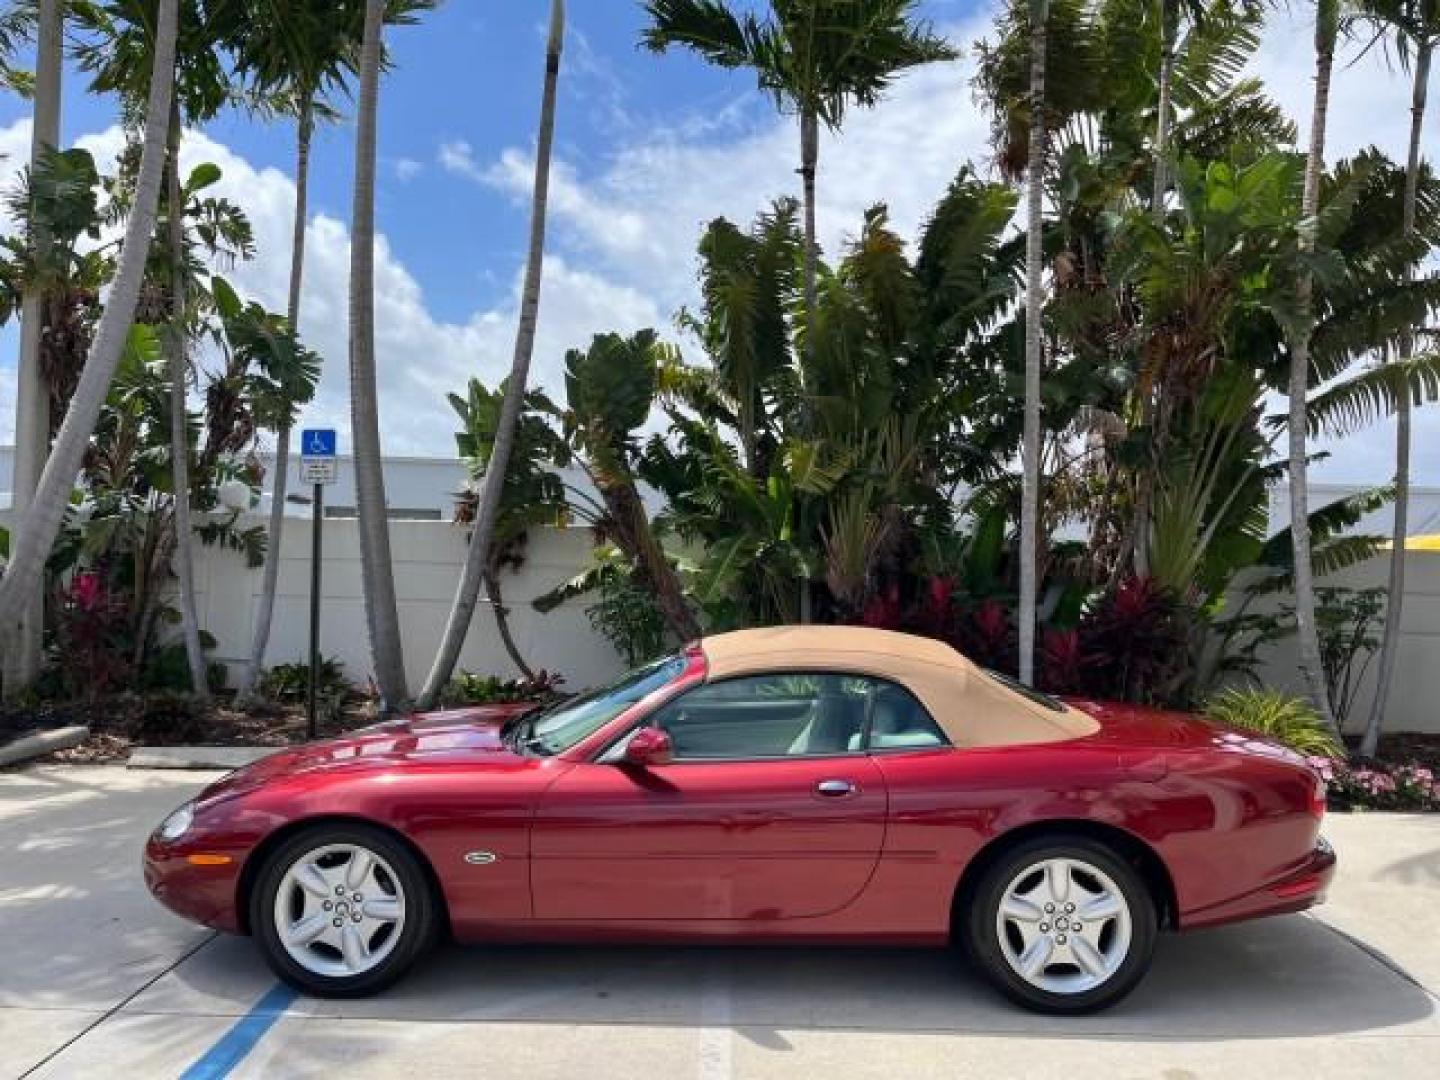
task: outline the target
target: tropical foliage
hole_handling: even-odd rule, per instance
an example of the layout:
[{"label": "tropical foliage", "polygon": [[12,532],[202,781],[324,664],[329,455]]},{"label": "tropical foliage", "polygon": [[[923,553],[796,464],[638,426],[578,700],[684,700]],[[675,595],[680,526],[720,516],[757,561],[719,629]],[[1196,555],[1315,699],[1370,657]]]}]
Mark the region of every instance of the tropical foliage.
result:
[{"label": "tropical foliage", "polygon": [[1309,757],[1336,758],[1343,757],[1343,748],[1312,707],[1302,700],[1273,691],[1259,689],[1249,690],[1231,689],[1217,696],[1206,704],[1205,715],[1211,720],[1227,726],[1257,733],[1281,743]]},{"label": "tropical foliage", "polygon": [[[670,330],[595,327],[535,365],[560,375],[542,388],[529,384],[543,278],[550,150],[556,122],[566,7],[550,0],[527,258],[510,373],[479,371],[449,399],[469,480],[455,515],[472,546],[422,699],[485,700],[521,691],[453,670],[482,588],[515,671],[528,686],[554,687],[517,646],[503,593],[534,529],[578,523],[594,532],[594,562],[535,603],[542,611],[573,602],[633,662],[711,630],[812,620],[902,629],[948,640],[982,663],[1054,691],[1211,710],[1330,753],[1376,657],[1381,690],[1364,738],[1372,754],[1393,669],[1404,558],[1395,544],[1388,594],[1342,591],[1315,580],[1378,555],[1381,540],[1357,533],[1360,520],[1392,500],[1402,540],[1409,496],[1409,416],[1440,396],[1435,317],[1440,308],[1440,180],[1422,157],[1420,136],[1437,25],[1430,0],[1319,0],[1310,113],[1289,117],[1252,69],[1270,7],[1241,0],[1007,0],[975,52],[974,99],[990,127],[987,161],[959,162],[913,236],[880,202],[826,228],[846,239],[822,251],[820,143],[918,69],[959,55],[910,0],[653,0],[639,5],[641,45],[751,74],[760,93],[797,124],[798,199],[780,191],[739,220],[715,217],[695,237],[697,281]],[[0,587],[0,637],[32,632],[37,588],[53,680],[90,695],[187,671],[196,696],[209,686],[187,563],[192,540],[224,546],[267,573],[241,695],[260,689],[276,587],[285,487],[276,474],[267,526],[249,520],[264,481],[260,449],[273,441],[283,475],[292,423],[315,390],[320,361],[298,337],[311,134],[356,96],[350,289],[351,408],[368,636],[383,709],[406,705],[408,691],[386,520],[375,342],[376,135],[389,27],[421,22],[430,0],[110,0],[12,7],[0,19],[0,86],[37,93],[36,118],[59,107],[53,71],[32,80],[15,66],[39,20],[56,57],[63,36],[90,92],[118,98],[129,143],[111,177],[83,150],[41,145],[6,205],[22,227],[0,241],[0,321],[24,320],[42,387],[27,421],[42,426],[48,462],[27,485]],[[182,133],[230,107],[294,122],[296,198],[286,313],[237,294],[223,274],[255,252],[249,221],[219,190],[215,165],[179,168]],[[1411,143],[1326,158],[1324,125],[1338,34],[1375,36],[1413,84]],[[1313,439],[1349,435],[1396,416],[1395,483],[1320,507],[1308,505]],[[1270,645],[1296,634],[1310,705],[1224,686],[1258,682]],[[1270,533],[1270,498],[1282,484],[1292,493],[1289,526]],[[34,674],[6,664],[7,693]],[[60,660],[95,672],[84,685]]]}]

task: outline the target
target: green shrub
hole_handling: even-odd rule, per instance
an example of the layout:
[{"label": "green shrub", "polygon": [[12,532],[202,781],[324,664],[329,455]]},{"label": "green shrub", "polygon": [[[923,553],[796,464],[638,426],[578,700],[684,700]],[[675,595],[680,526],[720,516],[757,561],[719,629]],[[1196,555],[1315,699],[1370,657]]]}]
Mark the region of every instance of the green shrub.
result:
[{"label": "green shrub", "polygon": [[532,679],[505,679],[492,675],[479,675],[463,671],[450,682],[441,693],[440,704],[447,708],[474,705],[543,702],[557,695],[559,685],[564,681],[562,677],[542,670]]},{"label": "green shrub", "polygon": [[[289,703],[304,701],[308,691],[310,669],[308,663],[302,662],[276,664],[267,670],[261,680],[260,689],[264,696],[275,701]],[[336,690],[348,692],[349,684],[344,674],[343,663],[337,659],[322,657],[320,661],[318,687],[320,694]]]},{"label": "green shrub", "polygon": [[1261,689],[1229,689],[1210,699],[1204,711],[1207,718],[1220,723],[1255,732],[1279,742],[1304,755],[1332,758],[1344,758],[1343,747],[1311,706],[1303,700],[1274,691]]},{"label": "green shrub", "polygon": [[[310,664],[303,662],[277,664],[266,671],[260,682],[260,692],[265,699],[281,704],[301,704],[307,700],[310,671]],[[321,715],[333,717],[339,715],[351,691],[351,686],[344,673],[343,663],[337,659],[321,657],[317,685],[317,710]]]},{"label": "green shrub", "polygon": [[[187,653],[183,642],[173,642],[152,650],[139,677],[137,688],[143,692],[171,693],[181,695],[190,693],[192,689]],[[212,693],[222,690],[226,684],[227,670],[223,663],[211,660],[206,663],[208,687]],[[202,647],[207,651],[212,650],[216,643],[212,635],[202,631]]]}]

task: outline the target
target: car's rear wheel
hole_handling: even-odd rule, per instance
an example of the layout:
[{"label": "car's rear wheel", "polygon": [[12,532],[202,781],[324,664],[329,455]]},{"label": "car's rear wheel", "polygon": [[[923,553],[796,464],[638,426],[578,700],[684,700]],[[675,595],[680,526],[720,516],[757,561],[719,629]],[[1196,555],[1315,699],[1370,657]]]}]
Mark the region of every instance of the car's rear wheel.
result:
[{"label": "car's rear wheel", "polygon": [[1157,906],[1139,872],[1104,844],[1084,837],[1056,837],[1031,840],[1004,854],[986,871],[963,914],[967,951],[994,985],[1012,999],[1039,1012],[1077,1015],[1111,1006],[1134,988],[1148,969],[1157,933]]},{"label": "car's rear wheel", "polygon": [[378,991],[398,979],[434,941],[437,922],[435,899],[423,869],[409,848],[386,832],[360,824],[322,824],[294,835],[274,851],[264,865],[251,898],[251,926],[268,964],[281,978],[307,992],[322,996],[361,996]]}]

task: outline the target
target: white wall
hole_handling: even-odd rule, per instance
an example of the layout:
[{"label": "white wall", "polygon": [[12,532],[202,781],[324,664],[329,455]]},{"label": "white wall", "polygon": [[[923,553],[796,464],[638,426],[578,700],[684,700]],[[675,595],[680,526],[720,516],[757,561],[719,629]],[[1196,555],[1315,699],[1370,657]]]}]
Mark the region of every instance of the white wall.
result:
[{"label": "white wall", "polygon": [[[1395,678],[1387,706],[1386,731],[1440,733],[1440,552],[1407,552],[1405,596]],[[1300,693],[1302,685],[1295,639],[1291,637],[1272,648],[1260,673],[1267,685]],[[1320,585],[1353,588],[1384,587],[1388,581],[1389,552],[1320,580]],[[1346,729],[1357,732],[1363,729],[1373,702],[1378,650],[1359,689]],[[1377,628],[1376,638],[1384,631]]]},{"label": "white wall", "polygon": [[[588,529],[534,529],[521,570],[502,574],[501,585],[517,645],[532,667],[560,671],[572,692],[610,680],[622,670],[623,662],[609,643],[590,628],[583,599],[571,601],[543,616],[529,602],[587,566],[592,539]],[[418,692],[438,646],[465,555],[467,530],[442,522],[392,521],[391,543],[410,691]],[[321,652],[341,659],[351,679],[363,683],[371,671],[362,594],[357,523],[353,520],[326,520],[322,534],[324,546]],[[198,547],[197,598],[201,623],[218,640],[214,658],[236,665],[248,655],[262,572],[247,570],[240,554],[213,547]],[[309,520],[288,520],[282,537],[280,574],[267,664],[306,658],[308,647],[311,530]],[[518,675],[499,641],[492,611],[481,599],[458,666],[480,674]]]},{"label": "white wall", "polygon": [[[542,616],[529,602],[587,566],[593,538],[587,528],[533,530],[522,570],[505,574],[501,582],[518,646],[532,666],[562,672],[569,690],[578,691],[614,678],[624,665],[612,646],[589,626],[583,597]],[[442,632],[464,557],[466,531],[446,522],[392,521],[391,537],[408,676],[412,692],[422,684]],[[1440,553],[1412,552],[1408,554],[1407,591],[1397,671],[1386,730],[1440,733]],[[362,683],[371,671],[360,582],[357,522],[333,518],[324,524],[322,653],[341,658],[351,679]],[[198,546],[197,577],[201,623],[218,639],[214,658],[236,665],[247,656],[262,572],[247,570],[238,553]],[[277,605],[267,663],[304,659],[308,649],[310,521],[290,518],[284,531]],[[490,608],[481,600],[459,666],[475,673],[517,675],[501,646]],[[1298,692],[1301,688],[1293,637],[1272,649],[1261,672],[1266,684]],[[1382,556],[1325,579],[1322,584],[1361,587],[1385,584],[1389,556]],[[1373,663],[1352,712],[1351,728],[1363,726],[1373,695]]]}]

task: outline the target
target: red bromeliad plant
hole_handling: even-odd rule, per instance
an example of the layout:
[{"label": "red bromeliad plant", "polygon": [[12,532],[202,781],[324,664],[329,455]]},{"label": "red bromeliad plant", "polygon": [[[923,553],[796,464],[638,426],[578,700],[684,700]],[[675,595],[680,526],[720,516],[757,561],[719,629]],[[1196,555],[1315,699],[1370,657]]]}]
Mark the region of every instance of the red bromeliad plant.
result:
[{"label": "red bromeliad plant", "polygon": [[1081,691],[1084,684],[1084,656],[1079,629],[1047,629],[1042,632],[1040,651],[1040,687],[1049,693],[1075,693]]},{"label": "red bromeliad plant", "polygon": [[1013,675],[1016,670],[1018,655],[1018,638],[1016,626],[1007,607],[996,599],[987,599],[972,607],[961,611],[955,622],[953,644],[970,659],[981,666]]},{"label": "red bromeliad plant", "polygon": [[1082,681],[1088,691],[1111,699],[1147,703],[1165,702],[1188,664],[1188,637],[1183,604],[1149,577],[1132,577],[1125,580],[1082,618],[1079,630]]},{"label": "red bromeliad plant", "polygon": [[61,596],[56,628],[57,664],[67,690],[75,696],[93,701],[106,694],[122,688],[132,679],[130,615],[124,596],[109,589],[99,573],[89,571],[76,574]]},{"label": "red bromeliad plant", "polygon": [[905,622],[905,612],[901,600],[898,584],[891,584],[886,590],[874,594],[866,603],[860,613],[859,624],[872,629],[900,630]]}]

